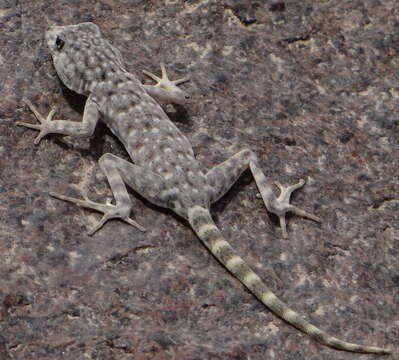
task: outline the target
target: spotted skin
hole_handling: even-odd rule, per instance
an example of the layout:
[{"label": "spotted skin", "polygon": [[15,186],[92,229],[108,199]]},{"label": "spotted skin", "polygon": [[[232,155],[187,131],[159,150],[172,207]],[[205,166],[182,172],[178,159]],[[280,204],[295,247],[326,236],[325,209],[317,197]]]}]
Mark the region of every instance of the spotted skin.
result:
[{"label": "spotted skin", "polygon": [[228,243],[212,220],[209,210],[210,204],[216,201],[226,193],[244,170],[250,169],[267,209],[279,217],[283,235],[287,236],[285,214],[289,212],[318,221],[317,217],[289,204],[291,193],[305,184],[303,180],[296,184],[286,187],[276,182],[281,194],[277,197],[262,172],[255,154],[249,150],[243,150],[204,174],[194,156],[190,143],[169,119],[154,99],[183,104],[190,97],[176,86],[188,78],[172,81],[167,78],[165,67],[161,65],[162,79],[148,72],[144,73],[158,82],[155,86],[143,86],[138,79],[125,69],[120,52],[105,39],[96,25],[91,23],[83,23],[78,25],[51,27],[46,33],[46,40],[53,58],[55,68],[60,78],[68,88],[87,97],[82,123],[63,120],[53,121],[54,109],[44,118],[28,100],[27,104],[41,124],[17,123],[40,131],[35,143],[39,142],[46,134],[55,133],[76,136],[91,136],[100,117],[124,145],[133,163],[121,159],[111,154],[104,154],[99,162],[115,197],[115,204],[102,204],[51,193],[55,197],[101,212],[105,215],[90,233],[96,232],[108,219],[120,218],[141,230],[145,229],[129,217],[133,204],[127,191],[126,184],[154,204],[171,209],[187,220],[201,240],[213,255],[265,305],[283,319],[321,343],[336,349],[365,353],[388,354],[389,350],[377,347],[348,343],[331,336],[309,323],[279,300]]}]

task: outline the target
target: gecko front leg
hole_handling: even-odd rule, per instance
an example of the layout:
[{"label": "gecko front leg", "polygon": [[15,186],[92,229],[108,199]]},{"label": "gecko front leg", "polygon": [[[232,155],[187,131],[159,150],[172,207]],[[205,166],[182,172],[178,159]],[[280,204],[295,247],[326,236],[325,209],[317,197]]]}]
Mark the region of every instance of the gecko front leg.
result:
[{"label": "gecko front leg", "polygon": [[284,238],[288,237],[287,233],[285,216],[287,212],[291,212],[297,215],[311,219],[315,221],[320,222],[318,217],[290,204],[290,197],[293,191],[301,187],[305,184],[305,180],[300,180],[300,182],[291,186],[285,187],[278,182],[274,182],[280,188],[280,195],[276,197],[271,186],[268,183],[265,176],[258,165],[258,161],[255,154],[251,151],[246,149],[241,151],[217,166],[213,168],[206,174],[209,194],[211,202],[215,202],[223,196],[231,187],[246,168],[250,168],[251,171],[261,195],[267,209],[279,217],[282,233]]},{"label": "gecko front leg", "polygon": [[16,122],[16,125],[31,128],[39,131],[39,134],[33,143],[38,144],[44,136],[51,133],[55,133],[82,137],[91,136],[93,133],[99,118],[99,112],[97,103],[92,98],[91,94],[87,99],[84,110],[82,122],[77,122],[65,120],[59,120],[53,121],[52,119],[55,113],[55,108],[51,109],[47,117],[44,117],[29,100],[25,100],[25,102],[41,124],[33,124],[22,122]]},{"label": "gecko front leg", "polygon": [[190,80],[189,76],[176,80],[170,80],[167,75],[165,66],[162,62],[161,65],[162,76],[161,78],[143,69],[143,73],[149,77],[157,82],[155,85],[143,85],[148,94],[155,99],[158,103],[176,103],[182,105],[186,103],[191,97],[183,90],[176,86],[179,85]]}]

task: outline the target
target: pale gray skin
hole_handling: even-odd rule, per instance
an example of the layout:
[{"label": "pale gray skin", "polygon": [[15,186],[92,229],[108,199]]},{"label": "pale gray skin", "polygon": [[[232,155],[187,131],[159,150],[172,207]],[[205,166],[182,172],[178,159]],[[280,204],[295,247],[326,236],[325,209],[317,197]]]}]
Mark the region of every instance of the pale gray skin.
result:
[{"label": "pale gray skin", "polygon": [[171,209],[189,222],[198,236],[213,255],[265,305],[280,317],[321,343],[337,349],[355,352],[388,354],[389,350],[372,346],[366,346],[345,342],[333,337],[304,320],[299,314],[290,309],[271,292],[262,281],[234,251],[213,222],[209,210],[210,205],[225,194],[245,169],[250,168],[267,209],[279,217],[283,235],[287,236],[285,214],[289,211],[319,222],[317,217],[289,204],[291,193],[305,184],[303,180],[292,186],[284,187],[277,182],[281,193],[277,198],[260,168],[255,154],[249,150],[243,150],[204,174],[194,155],[190,143],[171,121],[154,99],[183,104],[189,96],[176,86],[188,78],[172,81],[167,78],[164,66],[162,66],[162,79],[146,72],[147,75],[158,81],[156,86],[143,86],[137,78],[125,70],[120,52],[103,37],[98,26],[92,23],[84,23],[76,25],[51,27],[46,33],[46,40],[53,58],[55,68],[60,78],[69,89],[88,97],[84,110],[83,119],[80,123],[62,120],[52,121],[54,109],[45,119],[31,103],[27,103],[41,124],[17,123],[40,131],[35,143],[39,142],[45,134],[56,133],[75,136],[91,136],[100,117],[124,145],[133,162],[129,162],[110,154],[104,154],[99,161],[100,165],[108,180],[117,204],[101,204],[56,194],[52,196],[104,213],[103,218],[91,232],[96,232],[108,219],[119,218],[140,229],[145,229],[128,217],[133,206],[125,184],[154,204]]}]

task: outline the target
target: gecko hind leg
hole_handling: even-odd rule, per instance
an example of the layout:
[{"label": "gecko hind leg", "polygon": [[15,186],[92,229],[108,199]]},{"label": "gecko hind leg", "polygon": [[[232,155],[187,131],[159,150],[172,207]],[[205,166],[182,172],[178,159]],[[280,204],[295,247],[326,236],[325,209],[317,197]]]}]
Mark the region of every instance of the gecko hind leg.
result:
[{"label": "gecko hind leg", "polygon": [[125,184],[126,182],[134,190],[153,203],[162,205],[162,200],[158,197],[165,187],[162,178],[158,175],[109,153],[100,157],[99,164],[109,183],[113,194],[115,198],[115,205],[98,203],[88,200],[83,200],[54,193],[50,193],[50,195],[59,199],[71,202],[81,207],[89,208],[95,210],[104,214],[102,218],[88,234],[92,235],[102,227],[108,220],[118,218],[137,228],[142,231],[146,229],[140,225],[129,217],[131,211],[133,206]]},{"label": "gecko hind leg", "polygon": [[165,65],[161,63],[162,78],[161,78],[143,69],[143,73],[149,77],[157,82],[155,85],[143,85],[148,94],[152,97],[158,102],[163,103],[169,103],[173,102],[181,105],[185,104],[190,98],[189,94],[176,86],[180,84],[188,81],[191,79],[187,76],[177,80],[170,80],[167,75]]},{"label": "gecko hind leg", "polygon": [[210,201],[214,202],[221,198],[231,187],[237,180],[244,170],[250,169],[266,207],[271,212],[277,215],[279,219],[283,237],[287,238],[287,229],[285,216],[287,212],[291,212],[295,214],[315,221],[320,223],[320,219],[316,216],[290,204],[290,197],[293,191],[301,187],[305,184],[305,180],[301,180],[296,184],[285,187],[278,182],[274,182],[280,190],[280,194],[277,198],[274,193],[271,185],[267,182],[266,178],[258,164],[257,156],[251,150],[245,149],[234,155],[230,158],[210,170],[206,173]]}]

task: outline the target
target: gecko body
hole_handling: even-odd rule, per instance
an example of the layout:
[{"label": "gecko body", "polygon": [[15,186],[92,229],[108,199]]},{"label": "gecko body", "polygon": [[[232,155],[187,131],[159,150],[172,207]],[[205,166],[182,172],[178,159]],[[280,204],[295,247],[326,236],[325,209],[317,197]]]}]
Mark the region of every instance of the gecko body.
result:
[{"label": "gecko body", "polygon": [[108,219],[119,218],[140,229],[145,229],[129,217],[133,206],[125,184],[154,204],[171,209],[177,214],[187,220],[195,232],[211,253],[267,307],[284,320],[321,343],[337,349],[355,352],[387,354],[389,350],[373,346],[366,346],[346,342],[332,336],[304,320],[299,314],[289,308],[273,294],[229,244],[213,221],[209,211],[210,205],[226,193],[245,169],[250,169],[267,209],[279,217],[283,235],[287,236],[285,214],[289,212],[318,221],[317,217],[289,204],[291,193],[304,185],[303,179],[297,184],[285,187],[276,182],[281,192],[277,198],[260,167],[256,155],[250,150],[243,150],[205,173],[196,159],[189,141],[170,120],[155,100],[183,103],[188,99],[188,95],[176,86],[187,78],[170,82],[162,65],[162,80],[151,73],[145,73],[159,82],[156,86],[145,86],[133,75],[125,69],[120,52],[103,37],[98,26],[92,23],[84,23],[76,25],[51,27],[46,33],[46,39],[58,75],[66,86],[76,92],[87,96],[82,122],[73,122],[65,120],[52,121],[54,110],[44,118],[31,103],[27,102],[41,124],[17,123],[40,131],[35,141],[37,144],[46,134],[55,133],[76,136],[90,136],[94,131],[97,121],[101,118],[124,145],[133,163],[129,162],[111,154],[104,154],[98,161],[107,178],[115,199],[115,204],[102,204],[55,194],[53,196],[105,214],[91,232],[96,232]]}]

